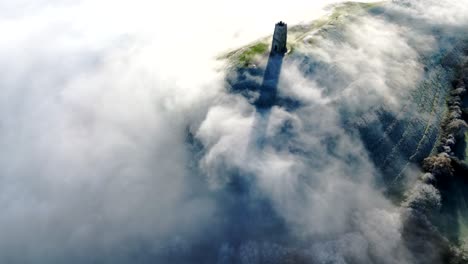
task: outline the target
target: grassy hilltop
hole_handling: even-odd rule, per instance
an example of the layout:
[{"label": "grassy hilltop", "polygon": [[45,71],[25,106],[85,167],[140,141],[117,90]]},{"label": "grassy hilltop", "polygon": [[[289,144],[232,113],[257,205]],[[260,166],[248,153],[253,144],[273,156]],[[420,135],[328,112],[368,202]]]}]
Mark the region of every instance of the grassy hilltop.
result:
[{"label": "grassy hilltop", "polygon": [[[444,123],[451,114],[449,107],[450,93],[460,67],[467,59],[467,37],[462,35],[444,36],[444,29],[431,28],[429,32],[434,44],[432,49],[428,49],[417,43],[417,36],[423,29],[413,27],[418,21],[396,19],[395,11],[386,8],[387,3],[348,3],[332,6],[329,15],[308,24],[289,27],[287,47],[288,51],[284,59],[285,65],[295,65],[306,79],[310,79],[323,88],[323,93],[333,99],[329,104],[336,108],[346,131],[361,138],[369,154],[370,158],[383,176],[382,184],[392,198],[398,203],[405,199],[405,193],[411,186],[411,175],[422,163],[424,159],[441,151],[441,141],[445,141]],[[368,18],[383,21],[385,25],[391,25],[412,44],[417,56],[413,63],[420,65],[419,80],[411,87],[404,87],[398,79],[385,78],[385,84],[397,95],[398,101],[397,105],[385,100],[376,100],[362,109],[348,102],[346,97],[339,95],[355,80],[340,68],[339,62],[323,59],[323,54],[332,51],[325,49],[329,46],[350,48],[357,53],[364,51],[367,47],[349,43],[349,27],[360,23],[361,19]],[[228,90],[245,96],[250,100],[251,93],[261,88],[260,84],[270,49],[271,36],[258,40],[246,46],[229,52],[218,58],[227,62],[227,76]],[[301,101],[280,92],[276,105],[292,111],[300,109]],[[454,237],[464,237],[468,229],[464,219],[454,217],[460,221],[457,233]],[[398,64],[403,59],[391,57],[394,50],[383,50],[384,56],[396,60],[390,62]],[[448,232],[447,220],[436,221],[443,232]],[[458,157],[468,162],[468,149],[466,144],[462,146],[465,150]],[[464,109],[468,108],[464,99]],[[466,207],[463,215],[468,215]],[[468,139],[467,132],[463,141]],[[458,243],[458,238],[451,240]]]}]

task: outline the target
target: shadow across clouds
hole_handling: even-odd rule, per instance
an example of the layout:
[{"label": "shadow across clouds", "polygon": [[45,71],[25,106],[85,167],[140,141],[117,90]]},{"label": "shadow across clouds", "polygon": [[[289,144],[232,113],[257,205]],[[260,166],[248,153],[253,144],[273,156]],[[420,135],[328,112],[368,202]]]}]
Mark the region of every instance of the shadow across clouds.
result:
[{"label": "shadow across clouds", "polygon": [[271,52],[268,61],[265,71],[262,84],[260,88],[260,95],[258,99],[255,104],[257,108],[264,109],[270,108],[275,104],[277,97],[278,85],[284,57],[284,54],[280,53]]},{"label": "shadow across clouds", "polygon": [[269,56],[268,62],[264,74],[262,84],[259,89],[259,97],[255,103],[257,111],[251,136],[250,145],[254,144],[255,149],[261,149],[265,146],[267,130],[272,107],[277,104],[278,94],[278,85],[284,58],[284,54],[280,53],[276,53],[272,51]]}]

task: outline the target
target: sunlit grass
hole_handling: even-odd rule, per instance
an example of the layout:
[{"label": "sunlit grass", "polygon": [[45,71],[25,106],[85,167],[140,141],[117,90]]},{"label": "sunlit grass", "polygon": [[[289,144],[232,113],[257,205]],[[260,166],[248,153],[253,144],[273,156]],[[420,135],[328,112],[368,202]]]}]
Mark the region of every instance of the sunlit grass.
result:
[{"label": "sunlit grass", "polygon": [[[367,12],[372,8],[380,6],[383,2],[369,3],[351,2],[347,2],[342,4],[334,5],[332,13],[325,17],[315,20],[308,24],[304,25],[293,26],[288,29],[288,54],[293,54],[301,44],[305,37],[309,36],[312,32],[316,31],[321,34],[320,30],[325,30],[330,26],[332,27],[337,26],[345,22],[345,18],[350,15],[355,15],[361,12]],[[218,59],[225,59],[229,60],[229,64],[242,67],[247,67],[252,64],[255,64],[256,57],[257,58],[268,55],[270,45],[271,37],[267,37],[258,40],[249,46],[232,51],[218,57]],[[311,38],[306,41],[307,44],[312,45],[315,43],[315,39]]]},{"label": "sunlit grass", "polygon": [[262,55],[266,54],[268,51],[269,45],[261,42],[249,47],[239,55],[238,61],[240,65],[247,66],[254,61],[255,56]]}]

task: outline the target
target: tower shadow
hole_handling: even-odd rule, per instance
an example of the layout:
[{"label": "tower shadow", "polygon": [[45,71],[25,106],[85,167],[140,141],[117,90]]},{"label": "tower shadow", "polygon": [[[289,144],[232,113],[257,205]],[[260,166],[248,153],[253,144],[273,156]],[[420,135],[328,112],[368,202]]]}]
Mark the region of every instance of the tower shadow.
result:
[{"label": "tower shadow", "polygon": [[255,104],[259,109],[264,110],[271,108],[275,103],[277,98],[278,88],[279,79],[282,67],[284,56],[284,54],[280,53],[271,52],[269,56],[263,79],[262,84],[259,92],[260,94],[258,99]]},{"label": "tower shadow", "polygon": [[272,107],[276,105],[278,97],[278,86],[284,57],[284,53],[277,53],[272,51],[269,56],[262,83],[259,90],[259,97],[255,103],[256,109],[257,110],[250,139],[249,149],[257,149],[261,150],[267,142],[267,130],[272,109]]},{"label": "tower shadow", "polygon": [[[284,245],[288,240],[289,232],[283,219],[275,210],[274,206],[268,196],[260,192],[257,187],[258,181],[254,171],[241,168],[234,168],[228,172],[230,176],[230,182],[225,191],[220,193],[217,200],[222,200],[224,207],[223,215],[229,215],[230,222],[223,226],[222,234],[224,239],[228,239],[229,243],[235,247],[239,246],[247,240],[256,241],[268,241]],[[278,86],[286,50],[286,24],[282,23],[276,26],[271,51],[264,69],[259,68],[252,72],[248,69],[237,72],[230,85],[233,90],[243,95],[250,94],[250,103],[254,106],[256,111],[251,129],[247,139],[247,149],[244,153],[244,158],[246,163],[250,162],[255,155],[261,156],[264,147],[268,145],[267,134],[272,108],[278,104]],[[252,81],[251,77],[258,77]]]},{"label": "tower shadow", "polygon": [[[231,219],[235,219],[236,225],[227,225],[223,232],[229,239],[231,245],[237,247],[247,240],[256,241],[267,241],[281,245],[287,243],[290,238],[290,234],[287,228],[284,220],[276,211],[274,206],[269,198],[258,191],[256,187],[259,182],[252,171],[244,171],[240,170],[235,173],[231,173],[231,179],[228,192],[221,197],[226,200],[226,209]],[[254,156],[261,157],[265,147],[269,145],[267,132],[269,124],[272,108],[278,104],[278,85],[284,57],[284,54],[271,52],[266,66],[261,84],[256,87],[251,87],[259,93],[257,100],[253,102],[256,110],[253,122],[247,144],[247,149],[243,156],[247,163]]]}]

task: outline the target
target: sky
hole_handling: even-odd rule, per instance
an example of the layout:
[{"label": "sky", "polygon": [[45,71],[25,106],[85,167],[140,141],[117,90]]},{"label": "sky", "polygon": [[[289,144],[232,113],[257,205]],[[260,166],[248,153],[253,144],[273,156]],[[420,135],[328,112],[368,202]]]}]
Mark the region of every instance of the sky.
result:
[{"label": "sky", "polygon": [[[180,72],[181,63],[175,57],[181,58],[188,57],[183,64],[192,69],[183,73],[194,72],[192,63],[207,64],[214,57],[224,52],[241,46],[272,33],[274,23],[284,20],[291,24],[310,21],[325,14],[324,7],[338,1],[301,1],[285,4],[281,1],[273,1],[268,3],[247,1],[231,2],[206,0],[194,2],[181,0],[177,1],[112,1],[101,0],[97,1],[2,1],[1,6],[2,30],[10,35],[2,44],[16,46],[18,42],[33,41],[41,36],[49,34],[54,37],[48,41],[59,42],[63,48],[72,48],[108,49],[120,44],[125,46],[125,40],[136,38],[138,42],[148,42],[154,46],[155,58],[152,62],[161,70],[168,69],[166,75],[172,75],[176,72]],[[175,51],[179,56],[172,56]]]}]

